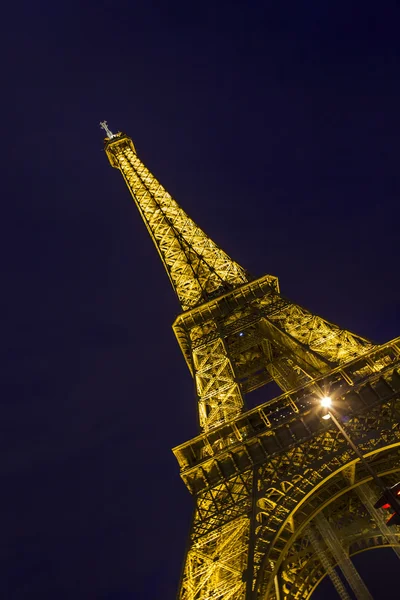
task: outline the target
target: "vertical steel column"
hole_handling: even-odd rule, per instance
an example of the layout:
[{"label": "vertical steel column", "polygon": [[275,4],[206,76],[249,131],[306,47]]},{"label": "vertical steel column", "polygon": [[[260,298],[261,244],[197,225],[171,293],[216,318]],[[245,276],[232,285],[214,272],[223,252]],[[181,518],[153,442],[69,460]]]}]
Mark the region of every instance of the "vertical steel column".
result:
[{"label": "vertical steel column", "polygon": [[314,521],[316,526],[341,570],[343,574],[358,600],[374,600],[349,557],[341,545],[341,544],[334,531],[321,511],[315,518]]},{"label": "vertical steel column", "polygon": [[384,514],[374,508],[374,504],[378,500],[377,496],[367,483],[361,486],[358,486],[355,490],[359,498],[378,527],[382,535],[392,547],[392,549],[400,560],[400,553],[399,540],[395,533],[386,524]]},{"label": "vertical steel column", "polygon": [[317,534],[313,528],[310,525],[307,529],[307,537],[309,538],[310,542],[322,565],[328,575],[338,594],[342,600],[351,600],[339,576],[331,562],[331,560],[322,544]]}]

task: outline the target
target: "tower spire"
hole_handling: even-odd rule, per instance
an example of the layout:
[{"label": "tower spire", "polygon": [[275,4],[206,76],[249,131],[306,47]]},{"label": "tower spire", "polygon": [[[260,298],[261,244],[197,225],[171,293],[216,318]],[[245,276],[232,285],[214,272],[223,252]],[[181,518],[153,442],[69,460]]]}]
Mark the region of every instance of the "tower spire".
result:
[{"label": "tower spire", "polygon": [[192,220],[144,165],[138,157],[131,139],[122,133],[112,134],[104,120],[100,126],[107,132],[106,151],[111,164],[120,170],[158,251],[183,310],[191,309],[226,291],[244,284],[249,280],[246,271],[211,240]]}]

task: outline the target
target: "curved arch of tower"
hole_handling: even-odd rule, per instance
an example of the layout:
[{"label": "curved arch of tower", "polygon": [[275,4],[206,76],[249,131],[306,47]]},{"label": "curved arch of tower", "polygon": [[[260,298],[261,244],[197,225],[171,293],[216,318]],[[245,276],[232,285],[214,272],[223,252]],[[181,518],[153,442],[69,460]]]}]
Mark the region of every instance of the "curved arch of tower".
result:
[{"label": "curved arch of tower", "polygon": [[[173,449],[184,481],[195,501],[193,520],[178,596],[178,600],[308,600],[324,576],[330,576],[340,597],[350,598],[337,573],[338,566],[358,599],[371,597],[351,560],[351,555],[376,547],[392,547],[399,555],[400,533],[388,529],[378,512],[371,509],[378,491],[365,463],[359,460],[332,421],[321,418],[320,399],[328,394],[332,399],[335,412],[367,462],[388,486],[400,480],[400,338],[379,346],[311,312],[281,294],[276,276],[253,277],[230,257],[197,226],[142,163],[130,138],[122,133],[113,134],[103,122],[106,133],[105,150],[112,166],[119,169],[161,258],[182,310],[172,326],[196,387],[199,435]],[[249,411],[245,407],[245,394],[273,381],[281,388],[281,395]]]}]

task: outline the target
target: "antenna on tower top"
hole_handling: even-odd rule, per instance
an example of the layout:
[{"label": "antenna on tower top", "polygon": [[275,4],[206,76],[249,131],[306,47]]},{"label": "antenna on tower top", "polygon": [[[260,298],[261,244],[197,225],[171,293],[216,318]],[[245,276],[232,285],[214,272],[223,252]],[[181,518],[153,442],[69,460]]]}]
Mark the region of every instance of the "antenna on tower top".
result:
[{"label": "antenna on tower top", "polygon": [[108,121],[102,121],[101,123],[100,121],[100,126],[106,133],[108,138],[113,138],[117,134],[113,134],[109,128],[107,122]]}]

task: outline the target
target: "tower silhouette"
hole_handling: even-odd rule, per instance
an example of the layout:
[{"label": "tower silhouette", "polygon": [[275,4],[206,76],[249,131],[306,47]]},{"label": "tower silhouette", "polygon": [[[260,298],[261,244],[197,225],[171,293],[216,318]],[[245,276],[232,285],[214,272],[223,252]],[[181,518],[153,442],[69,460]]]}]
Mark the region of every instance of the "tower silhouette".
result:
[{"label": "tower silhouette", "polygon": [[[122,133],[112,134],[105,122],[101,124],[106,133],[105,150],[112,166],[120,170],[158,252],[183,310],[172,326],[196,387],[200,435],[173,449],[180,467],[182,478],[194,498],[195,509],[177,598],[184,600],[308,599],[322,578],[328,573],[342,599],[348,596],[334,568],[338,564],[357,598],[370,598],[349,558],[354,553],[382,546],[399,546],[396,533],[389,534],[376,524],[370,501],[375,492],[369,473],[331,421],[323,418],[320,400],[329,394],[339,419],[368,462],[389,485],[395,482],[400,468],[399,452],[400,444],[400,339],[379,346],[318,316],[280,294],[276,276],[253,277],[216,245],[189,217],[138,158],[132,139]],[[274,380],[283,391],[279,396],[250,410],[245,409],[244,395]]]}]

